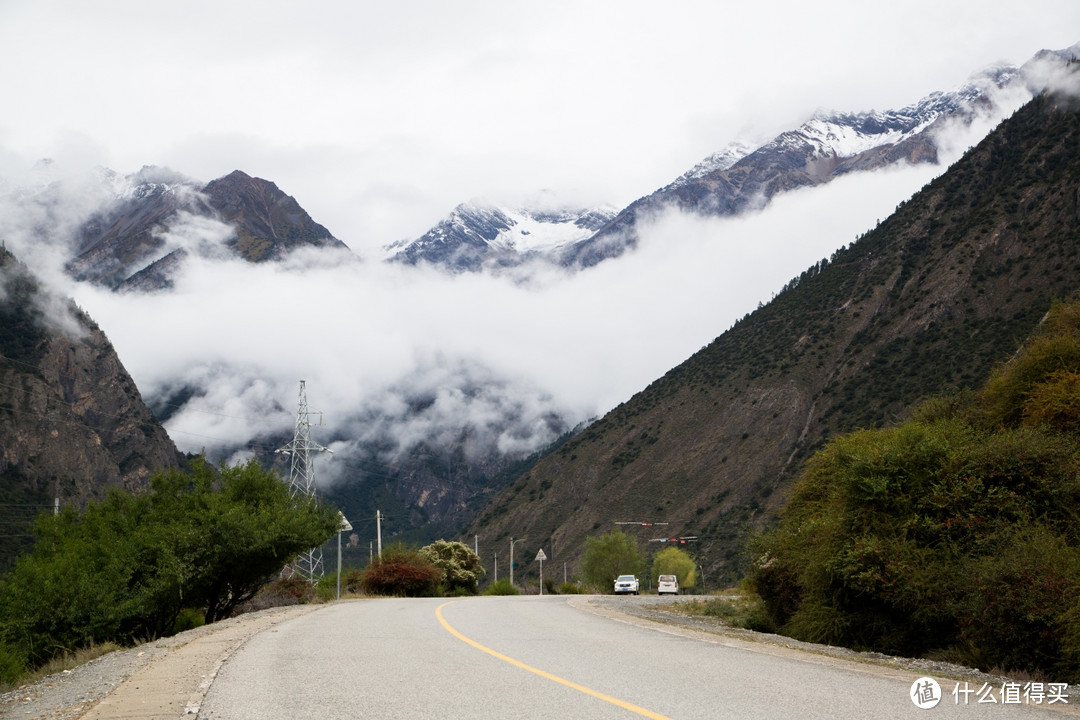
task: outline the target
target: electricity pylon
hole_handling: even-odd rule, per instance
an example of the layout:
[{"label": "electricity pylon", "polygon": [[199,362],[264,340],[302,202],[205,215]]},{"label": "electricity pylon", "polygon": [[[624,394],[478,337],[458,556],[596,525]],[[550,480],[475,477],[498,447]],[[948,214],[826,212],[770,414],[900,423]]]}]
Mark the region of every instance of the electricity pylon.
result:
[{"label": "electricity pylon", "polygon": [[[290,482],[290,491],[293,497],[299,494],[311,497],[315,496],[314,469],[311,458],[311,452],[330,452],[328,449],[312,441],[310,435],[310,422],[306,394],[305,381],[301,379],[298,400],[298,409],[292,443],[276,451],[291,456]],[[283,571],[283,575],[287,577],[298,576],[315,584],[323,574],[323,561],[321,548],[314,548],[298,555],[294,562]]]}]

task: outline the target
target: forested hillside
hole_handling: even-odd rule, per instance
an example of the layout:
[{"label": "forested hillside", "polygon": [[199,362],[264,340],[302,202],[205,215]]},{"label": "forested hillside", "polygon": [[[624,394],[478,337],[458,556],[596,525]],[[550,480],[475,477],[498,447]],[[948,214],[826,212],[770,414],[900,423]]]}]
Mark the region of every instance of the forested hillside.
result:
[{"label": "forested hillside", "polygon": [[513,535],[556,550],[555,560],[575,565],[585,536],[610,530],[619,521],[666,522],[662,530],[640,529],[640,541],[662,536],[697,535],[695,550],[709,577],[732,580],[745,570],[743,544],[749,532],[772,522],[804,460],[832,435],[898,420],[923,397],[982,384],[995,366],[1009,358],[1045,315],[1053,299],[1070,296],[1080,279],[1080,114],[1075,100],[1059,95],[1042,95],[1028,104],[877,227],[796,278],[768,304],[751,313],[695,355],[539,461],[501,493],[468,531],[500,544]]}]

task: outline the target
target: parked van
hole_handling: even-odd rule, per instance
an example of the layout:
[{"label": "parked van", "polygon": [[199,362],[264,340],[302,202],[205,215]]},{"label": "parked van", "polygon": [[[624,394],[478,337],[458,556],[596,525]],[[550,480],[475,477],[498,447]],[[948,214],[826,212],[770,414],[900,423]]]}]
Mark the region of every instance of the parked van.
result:
[{"label": "parked van", "polygon": [[677,576],[672,574],[665,574],[659,576],[658,580],[657,591],[660,596],[666,593],[677,595],[679,590]]}]

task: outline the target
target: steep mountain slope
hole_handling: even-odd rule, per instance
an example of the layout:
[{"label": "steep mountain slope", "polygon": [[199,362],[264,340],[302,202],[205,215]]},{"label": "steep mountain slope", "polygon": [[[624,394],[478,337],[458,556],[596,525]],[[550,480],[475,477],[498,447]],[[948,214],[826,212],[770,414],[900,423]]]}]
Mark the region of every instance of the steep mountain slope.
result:
[{"label": "steep mountain slope", "polygon": [[533,258],[554,256],[560,249],[589,238],[615,216],[615,210],[608,208],[577,208],[539,205],[535,207],[505,208],[489,203],[475,201],[460,205],[446,218],[418,239],[397,244],[387,249],[395,252],[389,260],[410,265],[428,263],[453,272],[476,272],[484,269],[517,266]]},{"label": "steep mountain slope", "polygon": [[254,263],[279,259],[297,246],[347,247],[324,227],[313,220],[294,198],[285,194],[274,183],[237,171],[204,185],[164,168],[146,167],[129,178],[104,171],[101,180],[113,187],[113,197],[78,227],[73,255],[66,268],[73,277],[124,290],[154,290],[169,286],[171,275],[189,252],[207,256],[238,256]]},{"label": "steep mountain slope", "polygon": [[[553,560],[578,563],[585,536],[613,530],[616,521],[666,522],[665,536],[698,536],[696,551],[711,580],[738,576],[742,539],[775,515],[800,464],[828,435],[886,422],[926,395],[975,386],[1029,334],[1055,298],[1077,292],[1080,279],[1080,103],[1064,96],[1042,95],[1027,105],[874,230],[793,280],[772,302],[742,320],[702,350],[538,462],[509,486],[467,530],[492,544],[523,536],[557,551]],[[640,529],[643,543],[656,530]]]},{"label": "steep mountain slope", "polygon": [[29,516],[49,505],[57,494],[66,505],[101,496],[107,486],[140,487],[152,472],[180,462],[175,446],[147,407],[106,337],[95,324],[70,302],[54,296],[6,250],[0,249],[0,514],[8,531],[0,540],[0,564],[9,560],[14,548],[26,540]]}]

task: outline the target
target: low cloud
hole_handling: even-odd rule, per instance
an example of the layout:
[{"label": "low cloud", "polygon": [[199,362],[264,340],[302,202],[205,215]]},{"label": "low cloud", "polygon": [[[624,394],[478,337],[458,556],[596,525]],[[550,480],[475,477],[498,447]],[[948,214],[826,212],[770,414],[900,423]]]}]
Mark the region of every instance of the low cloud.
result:
[{"label": "low cloud", "polygon": [[[518,457],[545,446],[567,429],[610,410],[689,357],[811,265],[873,227],[944,168],[924,165],[846,176],[827,185],[776,196],[766,208],[736,218],[716,219],[666,210],[641,222],[637,250],[573,275],[552,266],[536,266],[529,278],[475,274],[447,275],[431,269],[362,260],[346,251],[309,249],[292,253],[283,262],[252,264],[211,251],[191,255],[175,278],[172,292],[125,296],[65,278],[60,250],[43,254],[33,227],[75,228],[93,204],[93,195],[78,196],[70,212],[58,204],[38,203],[23,217],[3,216],[9,245],[37,270],[40,264],[105,330],[145,397],[170,415],[166,426],[181,450],[235,457],[248,446],[291,435],[299,380],[305,380],[310,407],[323,413],[312,437],[336,452],[318,462],[332,476],[336,459],[377,447],[386,463],[420,444],[460,444],[467,456],[495,452]],[[185,247],[218,247],[231,232],[226,225],[183,214],[162,233],[166,242]],[[946,164],[978,137],[942,128]],[[51,248],[69,248],[61,230]]]},{"label": "low cloud", "polygon": [[528,283],[485,275],[446,275],[431,269],[359,261],[346,253],[308,250],[290,255],[284,263],[255,265],[233,259],[190,257],[171,292],[128,297],[83,284],[71,289],[106,331],[146,397],[179,401],[166,425],[181,449],[226,452],[264,437],[292,433],[298,382],[305,379],[310,407],[322,413],[317,442],[335,442],[338,453],[371,442],[384,449],[386,461],[420,444],[464,443],[466,453],[502,452],[517,457],[549,444],[560,432],[612,408],[691,355],[813,263],[859,236],[941,170],[923,166],[836,180],[832,185],[781,195],[766,209],[740,218],[705,218],[668,211],[642,224],[638,250],[576,274],[539,266]]}]

